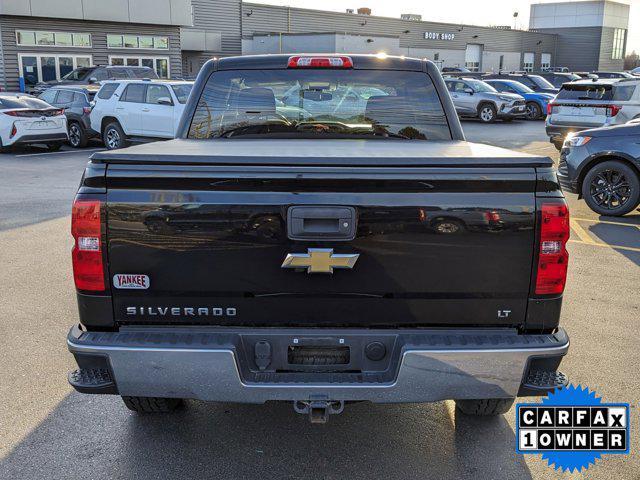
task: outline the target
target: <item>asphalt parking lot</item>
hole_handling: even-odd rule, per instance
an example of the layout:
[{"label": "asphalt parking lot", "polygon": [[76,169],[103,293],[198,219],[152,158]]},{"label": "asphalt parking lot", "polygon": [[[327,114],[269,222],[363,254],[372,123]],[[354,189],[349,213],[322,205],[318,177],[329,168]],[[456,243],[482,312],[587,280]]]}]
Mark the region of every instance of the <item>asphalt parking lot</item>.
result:
[{"label": "asphalt parking lot", "polygon": [[[117,396],[86,396],[73,392],[66,382],[66,372],[76,367],[65,346],[66,332],[77,319],[70,260],[70,204],[90,150],[50,152],[33,149],[0,156],[0,398],[0,479],[141,478],[323,478],[510,479],[583,478],[577,474],[556,474],[539,456],[515,454],[514,411],[494,419],[468,418],[455,411],[452,401],[421,405],[374,406],[362,403],[348,406],[342,415],[333,417],[327,425],[313,426],[287,404],[269,404],[262,406],[188,402],[186,408],[170,416],[138,416],[126,410]],[[567,195],[572,215],[571,262],[561,321],[571,336],[572,346],[562,368],[572,382],[591,387],[608,402],[629,402],[632,406],[632,455],[607,455],[586,473],[585,478],[640,479],[639,429],[640,379],[639,321],[640,317],[640,211],[620,219],[597,216],[573,195]],[[544,153],[557,160],[557,151],[546,141],[543,122],[496,123],[489,126],[472,121],[462,123],[468,139],[535,153]]]}]

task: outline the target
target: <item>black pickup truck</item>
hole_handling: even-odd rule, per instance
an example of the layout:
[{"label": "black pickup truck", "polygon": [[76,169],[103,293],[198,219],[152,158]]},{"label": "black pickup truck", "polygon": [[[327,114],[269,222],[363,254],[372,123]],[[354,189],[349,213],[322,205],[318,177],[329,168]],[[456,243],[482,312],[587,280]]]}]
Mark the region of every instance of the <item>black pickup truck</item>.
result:
[{"label": "black pickup truck", "polygon": [[226,58],[208,62],[198,76],[175,140],[92,154],[72,208],[73,260],[80,324],[70,330],[67,341],[79,367],[68,379],[79,392],[121,395],[128,408],[140,412],[170,412],[184,399],[226,402],[262,403],[275,400],[292,402],[295,410],[320,423],[352,401],[386,403],[452,400],[466,414],[491,415],[507,412],[516,396],[544,394],[567,382],[558,367],[569,346],[568,335],[558,326],[567,269],[568,211],[550,159],[467,142],[441,75],[431,62],[399,57],[279,55]]}]

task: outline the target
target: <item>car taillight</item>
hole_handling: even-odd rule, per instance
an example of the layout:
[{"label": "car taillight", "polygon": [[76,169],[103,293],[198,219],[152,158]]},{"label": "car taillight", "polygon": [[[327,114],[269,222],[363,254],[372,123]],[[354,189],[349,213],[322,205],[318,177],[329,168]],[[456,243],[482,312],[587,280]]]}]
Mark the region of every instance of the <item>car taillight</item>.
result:
[{"label": "car taillight", "polygon": [[552,115],[553,112],[553,108],[556,106],[552,103],[548,103],[547,106],[547,115]]},{"label": "car taillight", "polygon": [[614,117],[619,113],[622,108],[621,106],[615,105],[608,105],[606,108],[606,116],[609,117]]},{"label": "car taillight", "polygon": [[83,107],[83,113],[88,115],[89,114],[91,113],[92,109],[92,107]]},{"label": "car taillight", "polygon": [[347,56],[291,56],[288,61],[288,68],[353,68],[353,63],[351,58]]},{"label": "car taillight", "polygon": [[12,110],[8,110],[1,113],[3,113],[6,115],[17,117],[19,116],[20,111]]},{"label": "car taillight", "polygon": [[15,122],[12,126],[12,128],[10,134],[10,138],[13,138],[17,133],[17,128],[15,124]]},{"label": "car taillight", "polygon": [[105,291],[103,260],[101,242],[101,202],[97,200],[75,200],[72,209],[72,232],[75,242],[72,252],[73,269],[76,288],[80,290],[99,291]]},{"label": "car taillight", "polygon": [[502,219],[499,213],[495,211],[488,211],[483,213],[487,222],[498,222]]},{"label": "car taillight", "polygon": [[541,218],[538,265],[536,278],[535,295],[561,294],[564,290],[566,281],[568,260],[568,253],[566,249],[566,244],[570,236],[569,213],[566,204],[554,203],[543,203],[541,207]]}]

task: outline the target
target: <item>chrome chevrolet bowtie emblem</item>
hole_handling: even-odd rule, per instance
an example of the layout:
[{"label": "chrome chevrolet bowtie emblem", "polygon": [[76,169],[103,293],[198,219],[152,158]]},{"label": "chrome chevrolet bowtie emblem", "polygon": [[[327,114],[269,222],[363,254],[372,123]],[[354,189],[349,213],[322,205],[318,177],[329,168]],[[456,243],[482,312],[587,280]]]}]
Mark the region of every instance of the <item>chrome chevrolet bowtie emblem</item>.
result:
[{"label": "chrome chevrolet bowtie emblem", "polygon": [[284,268],[306,268],[307,273],[333,273],[333,269],[339,268],[344,269],[352,269],[358,259],[359,254],[334,254],[332,249],[309,248],[307,253],[291,253],[287,255],[281,267]]}]

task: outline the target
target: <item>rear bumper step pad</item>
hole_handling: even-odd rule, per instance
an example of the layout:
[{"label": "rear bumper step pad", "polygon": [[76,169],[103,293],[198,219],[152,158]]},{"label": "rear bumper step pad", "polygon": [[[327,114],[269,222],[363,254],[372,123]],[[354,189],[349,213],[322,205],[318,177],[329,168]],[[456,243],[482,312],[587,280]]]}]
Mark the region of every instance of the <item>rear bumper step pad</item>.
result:
[{"label": "rear bumper step pad", "polygon": [[[166,397],[247,403],[263,403],[270,400],[306,401],[321,395],[334,401],[367,400],[378,403],[423,402],[456,399],[504,398],[517,396],[522,386],[538,386],[542,395],[553,385],[562,383],[554,370],[540,375],[528,367],[534,362],[556,365],[569,348],[569,339],[563,329],[553,334],[521,335],[512,329],[423,330],[311,329],[192,328],[130,327],[117,332],[85,332],[74,326],[68,336],[68,349],[79,359],[93,356],[106,358],[110,374],[120,395]],[[326,367],[293,365],[291,370],[279,370],[278,353],[282,349],[286,360],[288,345],[307,342],[313,344],[334,342],[351,347],[349,364]],[[258,339],[274,345],[272,369],[257,368],[249,358],[247,346]],[[366,363],[363,346],[377,341],[387,345],[387,360]]]}]

